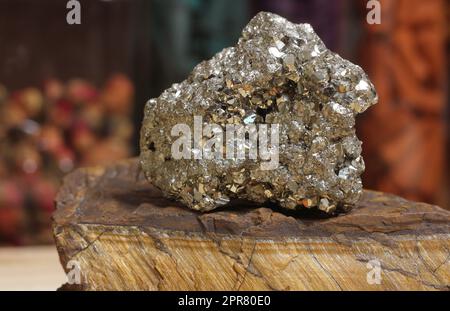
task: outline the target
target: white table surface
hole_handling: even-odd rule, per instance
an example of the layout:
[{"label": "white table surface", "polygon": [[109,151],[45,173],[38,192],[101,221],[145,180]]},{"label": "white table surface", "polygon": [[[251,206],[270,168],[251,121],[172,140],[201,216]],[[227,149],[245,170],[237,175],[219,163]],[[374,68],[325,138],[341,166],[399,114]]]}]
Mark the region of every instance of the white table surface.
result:
[{"label": "white table surface", "polygon": [[41,290],[45,290],[54,291],[68,280],[60,264],[55,246],[40,246],[38,247],[0,247],[0,291],[11,290],[15,291],[20,290],[26,290],[30,291]]}]

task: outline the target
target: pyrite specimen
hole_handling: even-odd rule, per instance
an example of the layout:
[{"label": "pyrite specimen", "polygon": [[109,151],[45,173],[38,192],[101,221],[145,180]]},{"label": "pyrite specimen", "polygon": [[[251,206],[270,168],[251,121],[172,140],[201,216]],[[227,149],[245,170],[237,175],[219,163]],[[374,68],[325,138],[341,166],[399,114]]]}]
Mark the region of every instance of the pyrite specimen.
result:
[{"label": "pyrite specimen", "polygon": [[[259,203],[274,202],[287,209],[316,208],[331,214],[338,208],[347,209],[357,202],[362,192],[361,174],[365,170],[361,152],[361,143],[355,135],[355,117],[377,102],[377,96],[373,86],[362,69],[327,49],[309,24],[294,24],[275,14],[262,12],[256,15],[244,29],[236,46],[224,49],[212,58],[197,65],[185,81],[173,85],[157,98],[147,101],[141,133],[141,166],[148,180],[163,191],[166,196],[176,199],[196,210],[209,211],[224,205],[234,199],[243,199]],[[246,127],[241,140],[237,139],[235,147],[248,152],[240,158],[226,139],[229,125]],[[184,139],[194,138],[194,143],[179,147],[193,157],[174,157],[173,145],[180,137],[180,129],[194,129]],[[271,146],[264,155],[260,150],[260,157],[250,157],[252,148],[264,146],[264,141],[251,142],[255,129],[259,140],[263,133],[270,137]],[[276,136],[270,136],[268,130],[262,132],[262,124],[277,129]],[[276,159],[276,167],[263,167],[270,160]],[[212,137],[217,144],[209,144]],[[237,156],[230,159],[228,152]]]}]

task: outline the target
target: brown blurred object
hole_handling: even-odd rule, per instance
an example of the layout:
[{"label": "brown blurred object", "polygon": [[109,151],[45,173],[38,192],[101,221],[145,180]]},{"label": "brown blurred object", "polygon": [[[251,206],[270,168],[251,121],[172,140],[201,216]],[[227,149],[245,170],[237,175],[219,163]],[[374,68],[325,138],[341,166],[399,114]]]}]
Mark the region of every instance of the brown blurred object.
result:
[{"label": "brown blurred object", "polygon": [[105,104],[106,108],[112,113],[121,114],[129,114],[130,112],[129,95],[134,93],[134,88],[132,84],[128,78],[121,74],[116,74],[106,83],[105,89],[102,95],[102,100]]},{"label": "brown blurred object", "polygon": [[448,23],[446,14],[448,2],[444,0],[381,0],[382,15],[380,25],[370,25],[366,23],[365,16],[363,21],[366,30],[365,39],[362,45],[363,53],[363,64],[375,86],[379,95],[379,104],[361,119],[360,129],[364,142],[364,158],[366,162],[365,187],[398,194],[412,200],[416,200],[439,204],[448,208],[448,191],[446,187],[448,167],[445,158],[446,133],[445,110],[448,78],[447,73],[447,55]]},{"label": "brown blurred object", "polygon": [[52,242],[50,222],[54,199],[61,180],[64,175],[79,166],[103,164],[129,157],[132,150],[131,142],[133,131],[131,116],[134,93],[134,86],[125,75],[115,74],[108,80],[103,88],[97,88],[87,81],[79,79],[73,79],[66,83],[53,79],[45,81],[42,89],[31,87],[9,93],[6,88],[0,85],[0,244],[39,244]]}]

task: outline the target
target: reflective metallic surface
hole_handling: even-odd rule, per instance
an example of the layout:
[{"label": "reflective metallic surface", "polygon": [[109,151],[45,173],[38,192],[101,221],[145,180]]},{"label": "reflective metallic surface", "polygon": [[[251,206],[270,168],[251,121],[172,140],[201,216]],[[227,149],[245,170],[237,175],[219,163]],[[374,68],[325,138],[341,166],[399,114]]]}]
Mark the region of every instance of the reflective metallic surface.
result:
[{"label": "reflective metallic surface", "polygon": [[[373,86],[362,69],[328,50],[309,24],[294,24],[279,16],[269,13],[259,13],[246,26],[236,46],[224,49],[210,60],[200,63],[185,81],[174,85],[147,103],[141,134],[141,164],[146,177],[169,197],[177,199],[191,208],[202,211],[208,211],[227,204],[230,200],[238,198],[261,203],[269,201],[274,202],[287,209],[316,208],[331,214],[338,208],[348,208],[357,202],[362,190],[361,175],[364,170],[364,163],[361,155],[361,143],[355,135],[355,117],[377,102],[377,96]],[[279,124],[279,165],[275,170],[261,170],[261,159],[172,159],[171,147],[176,138],[171,135],[172,126],[184,123],[193,128],[193,116],[201,116],[204,124],[217,124],[225,131],[227,124]]]}]

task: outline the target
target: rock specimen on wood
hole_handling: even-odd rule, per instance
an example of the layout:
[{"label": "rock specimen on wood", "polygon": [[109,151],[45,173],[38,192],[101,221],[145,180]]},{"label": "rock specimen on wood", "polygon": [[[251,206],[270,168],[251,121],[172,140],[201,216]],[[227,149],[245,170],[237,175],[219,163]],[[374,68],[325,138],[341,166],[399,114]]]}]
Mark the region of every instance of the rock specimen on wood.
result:
[{"label": "rock specimen on wood", "polygon": [[136,159],[111,166],[76,170],[66,178],[57,198],[57,209],[54,215],[54,235],[61,262],[67,272],[79,267],[81,284],[65,285],[65,289],[106,290],[450,290],[450,212],[435,206],[407,201],[396,196],[364,190],[361,200],[349,213],[332,217],[309,217],[313,210],[290,211],[238,204],[214,213],[200,213],[163,198],[160,192],[145,180]]},{"label": "rock specimen on wood", "polygon": [[355,117],[378,101],[373,85],[362,69],[328,50],[309,24],[294,24],[279,16],[269,13],[258,13],[245,28],[236,46],[224,49],[210,60],[200,63],[185,81],[174,85],[147,103],[141,134],[141,162],[146,177],[167,196],[178,200],[195,210],[208,211],[227,204],[233,199],[243,199],[260,203],[271,201],[289,210],[302,207],[320,209],[330,214],[338,208],[345,208],[356,203],[362,192],[361,173],[365,170],[361,154],[361,143],[355,135]]}]

